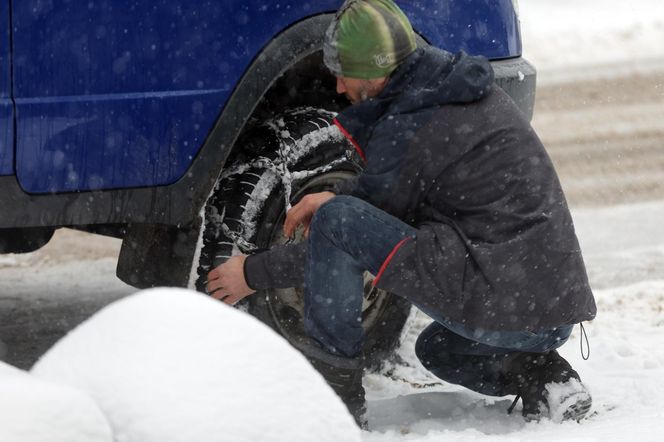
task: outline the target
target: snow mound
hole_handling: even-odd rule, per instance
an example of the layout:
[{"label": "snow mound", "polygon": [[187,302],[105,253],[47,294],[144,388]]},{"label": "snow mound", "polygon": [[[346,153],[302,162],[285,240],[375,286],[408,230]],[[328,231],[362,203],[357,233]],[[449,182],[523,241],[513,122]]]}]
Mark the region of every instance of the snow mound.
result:
[{"label": "snow mound", "polygon": [[73,388],[54,384],[40,380],[22,371],[0,362],[0,441],[33,442],[113,442],[111,428],[98,407],[88,395]]},{"label": "snow mound", "polygon": [[75,329],[46,353],[33,369],[33,373],[42,378],[74,386],[88,392],[97,402],[111,424],[117,441],[127,442],[256,441],[360,441],[360,432],[343,404],[303,356],[269,328],[252,317],[201,294],[181,289],[150,289],[111,304]]}]

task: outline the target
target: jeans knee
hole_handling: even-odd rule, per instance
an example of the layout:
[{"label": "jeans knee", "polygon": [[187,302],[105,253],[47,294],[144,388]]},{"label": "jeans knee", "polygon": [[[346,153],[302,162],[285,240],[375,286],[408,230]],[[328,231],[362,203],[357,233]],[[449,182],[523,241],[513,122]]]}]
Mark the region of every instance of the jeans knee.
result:
[{"label": "jeans knee", "polygon": [[343,195],[339,195],[329,200],[319,207],[312,218],[310,225],[310,230],[316,230],[320,232],[326,232],[328,237],[335,236],[344,225],[346,220],[352,219],[356,207],[361,204],[367,204],[359,199],[354,197]]}]

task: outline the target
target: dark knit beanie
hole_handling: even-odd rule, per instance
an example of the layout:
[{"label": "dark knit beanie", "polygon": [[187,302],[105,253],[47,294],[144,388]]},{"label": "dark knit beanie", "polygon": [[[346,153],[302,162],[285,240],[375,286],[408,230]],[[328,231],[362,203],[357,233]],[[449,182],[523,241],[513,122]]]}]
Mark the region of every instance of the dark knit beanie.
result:
[{"label": "dark knit beanie", "polygon": [[409,20],[397,5],[391,0],[347,0],[341,7],[327,30],[324,47],[324,61],[329,70],[336,76],[363,79],[386,77],[410,54],[416,49],[415,35]]}]

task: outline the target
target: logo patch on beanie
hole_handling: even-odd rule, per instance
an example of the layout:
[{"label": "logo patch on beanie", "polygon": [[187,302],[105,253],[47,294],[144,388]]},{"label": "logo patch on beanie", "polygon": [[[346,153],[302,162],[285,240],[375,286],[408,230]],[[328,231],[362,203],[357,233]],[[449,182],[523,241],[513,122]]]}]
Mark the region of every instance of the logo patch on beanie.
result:
[{"label": "logo patch on beanie", "polygon": [[377,54],[373,56],[375,64],[379,67],[383,68],[388,67],[394,64],[396,60],[395,55],[394,53],[380,53],[382,54]]}]

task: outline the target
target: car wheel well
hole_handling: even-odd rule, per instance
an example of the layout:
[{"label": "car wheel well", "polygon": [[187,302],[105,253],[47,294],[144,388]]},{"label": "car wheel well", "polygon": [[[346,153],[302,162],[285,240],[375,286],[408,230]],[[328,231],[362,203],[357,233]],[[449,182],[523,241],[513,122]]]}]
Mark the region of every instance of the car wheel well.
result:
[{"label": "car wheel well", "polygon": [[[308,55],[291,66],[277,78],[259,101],[252,115],[251,122],[260,122],[287,109],[299,108],[308,106],[318,108],[323,107],[330,110],[339,111],[350,104],[346,98],[336,93],[336,81],[334,76],[328,71],[323,62],[323,51],[320,49]],[[244,128],[243,133],[253,129],[253,125],[249,124]]]}]

